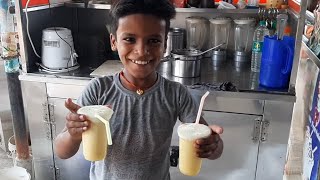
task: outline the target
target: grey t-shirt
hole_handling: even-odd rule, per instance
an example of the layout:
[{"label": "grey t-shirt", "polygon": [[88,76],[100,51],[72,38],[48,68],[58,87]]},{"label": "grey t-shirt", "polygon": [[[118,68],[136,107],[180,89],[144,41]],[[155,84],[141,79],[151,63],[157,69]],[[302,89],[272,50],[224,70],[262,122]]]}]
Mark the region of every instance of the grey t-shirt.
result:
[{"label": "grey t-shirt", "polygon": [[119,72],[116,75],[92,79],[77,101],[80,106],[91,105],[111,105],[114,113],[110,121],[113,145],[109,146],[106,158],[101,161],[92,162],[90,172],[90,180],[166,180],[170,179],[169,170],[170,163],[169,156],[169,150],[174,126],[178,117],[183,122],[193,122],[196,118],[197,110],[196,105],[186,87],[176,82],[169,81],[159,75],[156,83],[142,95],[139,95],[134,92],[127,90],[121,83],[119,77]]}]

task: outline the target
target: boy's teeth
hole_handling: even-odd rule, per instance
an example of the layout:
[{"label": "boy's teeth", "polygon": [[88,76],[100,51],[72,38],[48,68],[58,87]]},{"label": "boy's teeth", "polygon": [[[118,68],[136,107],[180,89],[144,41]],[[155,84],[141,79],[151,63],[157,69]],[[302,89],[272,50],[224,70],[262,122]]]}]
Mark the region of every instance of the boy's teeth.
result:
[{"label": "boy's teeth", "polygon": [[149,63],[151,61],[137,61],[133,60],[131,61],[137,64],[144,65]]}]

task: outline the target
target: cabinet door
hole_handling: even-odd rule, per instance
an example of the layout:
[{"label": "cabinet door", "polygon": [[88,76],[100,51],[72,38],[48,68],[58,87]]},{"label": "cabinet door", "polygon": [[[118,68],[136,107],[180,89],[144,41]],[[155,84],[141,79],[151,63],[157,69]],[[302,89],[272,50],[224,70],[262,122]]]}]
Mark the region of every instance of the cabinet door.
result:
[{"label": "cabinet door", "polygon": [[25,109],[26,115],[28,122],[32,144],[32,153],[34,173],[34,179],[39,180],[54,180],[55,178],[54,164],[53,160],[51,129],[49,119],[49,114],[47,104],[46,88],[45,83],[36,82],[32,82],[22,81],[23,94],[25,105]]},{"label": "cabinet door", "polygon": [[268,124],[265,128],[265,132],[267,136],[265,136],[264,140],[260,143],[256,177],[257,180],[282,180],[285,169],[286,158],[288,143],[289,134],[291,125],[292,114],[293,102],[271,101],[269,100],[265,102],[265,109],[264,122],[268,122]]},{"label": "cabinet door", "polygon": [[[74,179],[79,180],[88,180],[89,178],[90,162],[84,159],[82,152],[82,145],[81,145],[78,152],[72,157],[68,159],[60,159],[55,153],[55,149],[54,152],[54,157],[55,165],[56,169],[57,179],[66,180]],[[68,112],[64,105],[66,99],[54,98],[50,98],[49,101],[51,112],[51,117],[54,122],[52,126],[52,135],[54,139],[63,129],[66,121],[65,118]]]},{"label": "cabinet door", "polygon": [[[259,142],[252,140],[255,121],[261,119],[261,116],[228,113],[204,111],[204,117],[208,124],[214,124],[222,126],[224,128],[224,132],[221,136],[224,142],[224,150],[222,156],[216,160],[203,159],[203,162],[201,171],[197,177],[189,177],[181,174],[178,167],[170,167],[171,178],[174,180],[186,180],[190,179],[205,180],[240,180],[244,179],[249,180],[254,180],[255,176],[257,159]],[[174,129],[172,145],[178,145],[177,127],[180,123],[178,122]]]}]

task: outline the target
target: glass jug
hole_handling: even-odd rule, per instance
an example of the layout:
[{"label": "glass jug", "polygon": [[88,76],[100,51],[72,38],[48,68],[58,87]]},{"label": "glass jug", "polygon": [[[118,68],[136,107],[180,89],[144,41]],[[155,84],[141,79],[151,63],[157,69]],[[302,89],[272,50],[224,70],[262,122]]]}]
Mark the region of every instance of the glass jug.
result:
[{"label": "glass jug", "polygon": [[212,57],[211,55],[212,60],[217,61],[221,61],[226,60],[226,52],[228,44],[229,36],[231,25],[231,19],[229,18],[218,18],[214,19],[210,19],[210,47],[213,47],[223,43],[227,43],[225,45],[221,46],[217,49],[212,51]]},{"label": "glass jug", "polygon": [[255,19],[248,18],[250,19],[236,19],[234,20],[235,26],[234,35],[235,55],[234,57],[236,62],[250,62],[251,49],[252,47],[253,40],[252,36],[254,32],[255,24]]},{"label": "glass jug", "polygon": [[206,44],[205,44],[207,36],[208,31],[209,27],[208,29],[209,22],[208,19],[201,17],[190,17],[186,18],[186,22],[187,42],[187,48],[189,49],[193,49],[202,50],[204,49]]}]

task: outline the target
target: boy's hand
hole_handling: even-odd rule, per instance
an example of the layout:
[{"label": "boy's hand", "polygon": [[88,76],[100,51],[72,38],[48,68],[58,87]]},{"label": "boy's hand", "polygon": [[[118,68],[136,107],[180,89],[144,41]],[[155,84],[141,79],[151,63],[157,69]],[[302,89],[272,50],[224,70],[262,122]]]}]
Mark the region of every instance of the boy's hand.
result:
[{"label": "boy's hand", "polygon": [[82,138],[82,132],[83,132],[88,129],[89,125],[89,122],[84,115],[81,115],[77,114],[77,110],[81,107],[80,106],[72,102],[73,101],[69,98],[68,98],[65,103],[65,107],[70,110],[69,114],[66,117],[67,123],[66,121],[66,126],[69,133],[74,140],[81,140]]},{"label": "boy's hand", "polygon": [[212,134],[207,138],[200,139],[196,140],[195,145],[195,146],[197,149],[197,153],[198,157],[203,158],[216,159],[220,157],[222,153],[223,149],[223,142],[219,135],[223,133],[223,128],[219,126],[214,125],[210,125],[212,126],[208,126],[212,129]]}]

